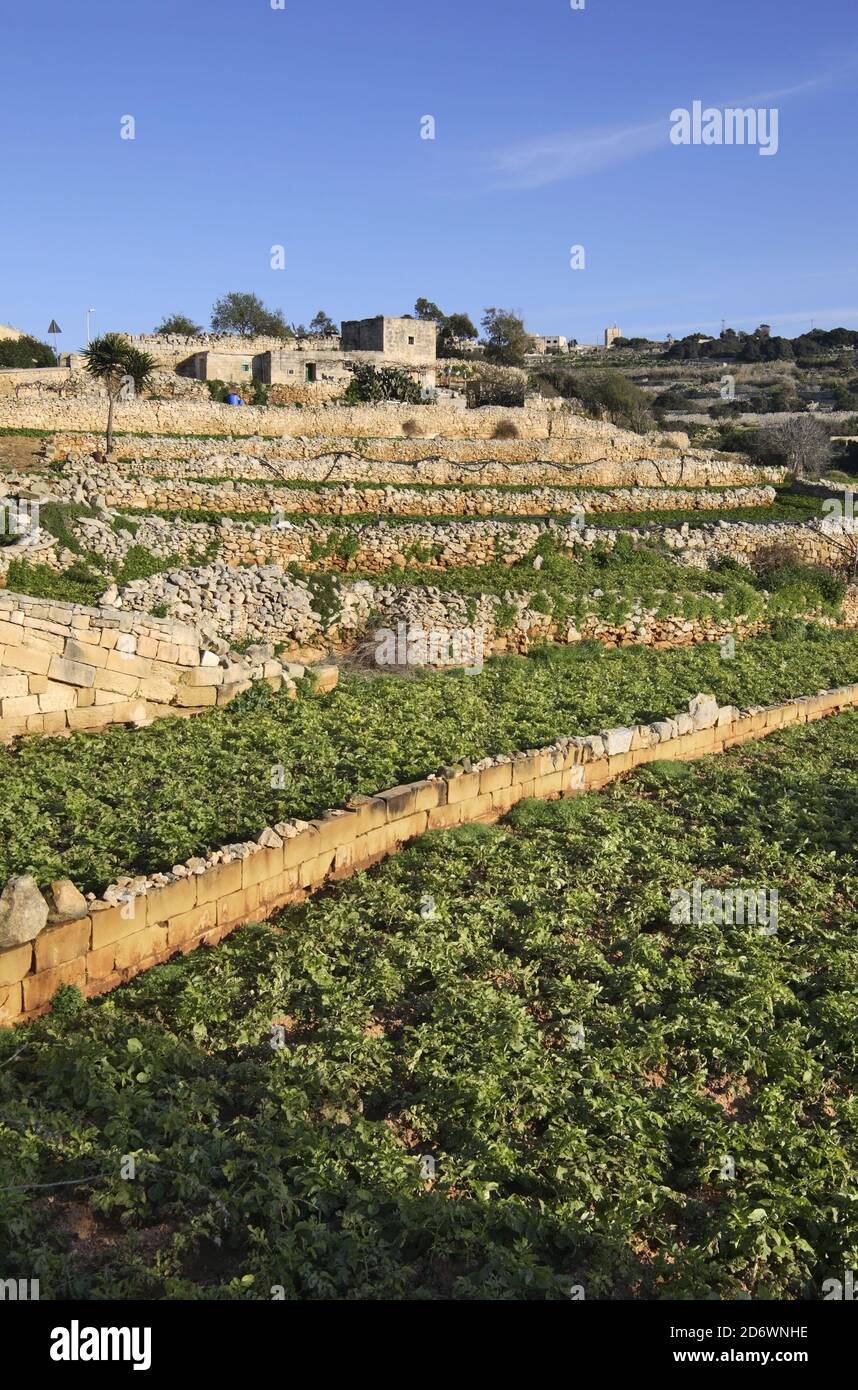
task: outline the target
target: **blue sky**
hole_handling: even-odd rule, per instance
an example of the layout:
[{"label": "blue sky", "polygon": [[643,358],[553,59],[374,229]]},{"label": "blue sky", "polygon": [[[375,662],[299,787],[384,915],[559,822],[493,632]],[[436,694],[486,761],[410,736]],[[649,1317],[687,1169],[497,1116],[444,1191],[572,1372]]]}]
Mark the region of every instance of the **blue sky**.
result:
[{"label": "blue sky", "polygon": [[[519,309],[531,330],[595,341],[614,320],[628,333],[657,335],[767,323],[790,336],[810,325],[858,327],[855,148],[858,13],[854,0],[590,0],[582,11],[561,0],[289,0],[279,10],[267,0],[35,0],[5,9],[0,69],[4,212],[0,226],[0,319],[43,336],[52,316],[62,325],[64,349],[81,344],[86,307],[94,307],[93,330],[148,331],[168,311],[182,311],[207,324],[213,299],[229,289],[252,290],[297,323],[323,307],[334,319],[408,312],[419,294],[478,319],[488,304]],[[671,111],[697,100],[709,106],[778,107],[778,153],[768,158],[751,146],[674,146],[669,139]],[[570,269],[570,246],[585,247],[586,270]],[[270,268],[271,246],[285,246],[285,270]],[[436,121],[436,139],[421,140],[421,116]],[[120,121],[134,116],[135,140],[120,139]]]}]

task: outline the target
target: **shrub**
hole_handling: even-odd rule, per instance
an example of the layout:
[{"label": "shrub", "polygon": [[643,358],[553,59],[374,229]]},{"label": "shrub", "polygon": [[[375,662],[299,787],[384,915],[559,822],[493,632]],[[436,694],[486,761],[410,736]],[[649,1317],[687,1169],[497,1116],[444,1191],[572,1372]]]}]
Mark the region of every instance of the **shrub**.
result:
[{"label": "shrub", "polygon": [[7,577],[7,590],[36,597],[89,605],[94,605],[106,586],[104,577],[91,571],[84,562],[78,561],[62,574],[45,565],[33,565],[23,560],[14,560],[10,566]]},{"label": "shrub", "polygon": [[615,425],[641,433],[651,428],[654,422],[649,397],[629,379],[617,371],[597,372],[582,372],[564,363],[546,363],[533,370],[532,379],[536,386],[543,384],[550,386],[564,399],[578,401],[585,412],[595,418],[606,418]]},{"label": "shrub", "polygon": [[116,581],[119,587],[134,580],[148,578],[175,564],[181,564],[179,557],[172,557],[166,561],[159,558],[142,545],[137,544],[130,546],[123,562],[116,572]]},{"label": "shrub", "polygon": [[492,438],[498,440],[507,440],[519,438],[519,430],[513,421],[507,419],[499,422],[493,432]]},{"label": "shrub", "polygon": [[390,401],[418,404],[422,402],[421,387],[404,369],[393,367],[376,368],[372,363],[361,362],[356,364],[352,378],[342,400],[347,404],[376,403]]},{"label": "shrub", "polygon": [[466,385],[468,403],[470,407],[495,406],[514,408],[523,406],[527,385],[527,374],[519,369],[482,361],[474,363],[473,372]]},{"label": "shrub", "polygon": [[846,591],[846,580],[825,568],[805,563],[801,558],[794,558],[786,547],[776,548],[772,547],[757,565],[757,573],[760,584],[774,594],[790,589],[816,590],[824,602],[835,605],[842,602]]},{"label": "shrub", "polygon": [[57,359],[52,348],[29,335],[25,335],[16,340],[0,340],[0,368],[52,367],[57,365]]},{"label": "shrub", "polygon": [[202,327],[185,315],[180,313],[175,313],[165,317],[154,331],[156,335],[167,335],[191,337],[203,335],[204,331]]}]

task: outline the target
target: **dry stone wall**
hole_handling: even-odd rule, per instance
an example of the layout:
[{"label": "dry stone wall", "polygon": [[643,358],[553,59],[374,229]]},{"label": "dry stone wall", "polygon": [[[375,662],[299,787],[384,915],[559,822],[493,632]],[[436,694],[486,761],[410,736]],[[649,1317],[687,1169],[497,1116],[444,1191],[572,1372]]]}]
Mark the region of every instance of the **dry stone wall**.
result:
[{"label": "dry stone wall", "polygon": [[[766,616],[722,615],[723,595],[716,593],[700,595],[708,600],[708,614],[684,618],[682,598],[666,593],[661,604],[646,605],[642,600],[629,600],[621,618],[602,616],[616,608],[615,595],[598,589],[579,597],[574,615],[559,623],[535,605],[535,590],[465,596],[428,586],[376,585],[364,580],[340,583],[335,611],[319,612],[308,582],[294,579],[277,566],[236,569],[220,564],[187,571],[172,571],[127,584],[116,601],[126,610],[145,612],[162,603],[177,617],[193,623],[202,631],[231,640],[267,640],[322,654],[329,645],[352,651],[357,659],[369,659],[376,631],[404,626],[416,639],[429,632],[474,632],[484,655],[507,651],[526,652],[532,644],[550,641],[569,644],[593,637],[608,646],[638,645],[673,646],[719,639],[729,633],[741,638],[756,634],[767,625]],[[854,620],[858,590],[852,588],[845,622]],[[809,612],[804,617],[834,626],[834,620]]]},{"label": "dry stone wall", "polygon": [[[317,522],[257,524],[224,518],[217,524],[156,517],[134,518],[136,531],[115,532],[104,520],[81,518],[73,528],[85,549],[96,551],[110,563],[123,560],[131,544],[140,543],[161,558],[177,555],[190,559],[205,553],[227,566],[299,564],[315,571],[360,569],[371,574],[406,565],[413,570],[437,571],[502,562],[510,565],[524,558],[543,536],[550,536],[558,547],[569,551],[614,548],[622,535],[639,544],[664,543],[679,563],[707,571],[728,557],[750,568],[774,554],[790,554],[850,577],[855,569],[858,538],[829,520],[800,523],[777,522],[765,523],[719,522],[692,527],[687,523],[671,527],[651,523],[642,528],[581,527],[574,521],[523,521],[479,520],[358,523],[347,530]],[[354,542],[347,561],[342,560],[338,547],[346,534]]]},{"label": "dry stone wall", "polygon": [[[230,439],[227,451],[214,449],[212,441],[183,437],[149,436],[120,438],[111,466],[116,476],[151,474],[176,477],[280,478],[301,481],[373,481],[395,484],[419,482],[454,483],[619,486],[745,486],[784,482],[786,470],[752,465],[745,457],[689,449],[685,437],[669,448],[649,437],[629,436],[614,430],[609,437],[582,435],[534,441],[522,440],[466,439],[353,438],[344,449],[342,438],[314,437]],[[103,446],[103,436],[59,431],[46,440],[46,457],[56,461],[72,460],[81,463]]]},{"label": "dry stone wall", "polygon": [[588,737],[559,738],[547,748],[453,766],[418,781],[368,797],[361,796],[311,822],[291,821],[263,828],[255,842],[232,845],[161,874],[116,882],[98,899],[85,897],[66,879],[51,885],[45,898],[31,877],[10,879],[0,896],[0,1023],[21,1024],[44,1013],[61,985],[76,985],[88,998],[104,993],[154,965],[202,944],[213,946],[241,925],[267,919],[285,905],[301,901],[328,883],[367,868],[427,831],[468,823],[494,823],[524,798],[553,799],[598,790],[619,776],[655,759],[689,760],[716,753],[783,729],[858,706],[858,683],[755,710],[719,707],[711,696],[697,695],[686,711],[646,725],[608,729]]},{"label": "dry stone wall", "polygon": [[698,510],[770,506],[777,497],[772,487],[738,487],[718,489],[619,487],[601,491],[539,487],[509,492],[488,487],[473,489],[450,487],[428,490],[336,483],[321,487],[278,487],[275,483],[225,480],[214,483],[180,479],[166,481],[154,478],[120,479],[105,467],[92,465],[79,469],[69,468],[55,490],[68,498],[98,498],[110,508],[184,509],[256,513],[260,512],[341,516],[381,515],[404,516],[484,516],[503,515],[540,516],[581,511],[598,515],[615,511]]}]

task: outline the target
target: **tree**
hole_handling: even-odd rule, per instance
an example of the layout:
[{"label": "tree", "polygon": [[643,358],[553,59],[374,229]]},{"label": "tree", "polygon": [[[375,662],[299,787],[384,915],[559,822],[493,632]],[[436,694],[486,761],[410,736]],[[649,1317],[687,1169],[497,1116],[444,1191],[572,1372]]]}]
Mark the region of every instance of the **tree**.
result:
[{"label": "tree", "polygon": [[472,374],[467,382],[466,388],[469,404],[473,407],[487,406],[520,407],[524,405],[528,378],[523,370],[501,366],[480,360],[474,363]]},{"label": "tree", "polygon": [[57,359],[53,349],[46,344],[28,335],[19,338],[0,341],[0,367],[9,368],[48,367],[57,365]]},{"label": "tree", "polygon": [[482,322],[486,359],[499,365],[512,366],[522,366],[526,355],[534,350],[533,338],[527,333],[522,319],[510,310],[492,307],[486,309]]},{"label": "tree", "polygon": [[337,327],[333,320],[323,311],[319,310],[310,322],[309,329],[310,334],[316,336],[336,336],[337,332]]},{"label": "tree", "polygon": [[445,323],[445,316],[438,306],[433,302],[425,298],[418,298],[414,307],[414,316],[419,320],[436,322],[439,328]]},{"label": "tree", "polygon": [[455,313],[446,317],[440,330],[438,342],[438,351],[441,356],[451,356],[456,350],[456,340],[468,340],[475,342],[478,337],[478,331],[468,315],[463,313]]},{"label": "tree", "polygon": [[154,358],[133,346],[122,334],[108,333],[94,340],[84,352],[85,370],[93,377],[103,382],[108,392],[109,404],[106,437],[106,451],[108,455],[112,452],[114,407],[129,377],[133,381],[135,392],[140,392],[150,381],[156,365]]},{"label": "tree", "polygon": [[180,313],[175,313],[165,317],[161,323],[154,331],[156,335],[172,335],[190,337],[202,335],[204,331],[202,327],[185,315]]},{"label": "tree", "polygon": [[360,362],[355,365],[352,379],[342,399],[348,404],[398,401],[413,404],[422,403],[421,387],[407,372],[399,368],[389,367],[377,368],[370,363]]},{"label": "tree", "polygon": [[787,468],[796,476],[812,479],[821,477],[830,461],[832,449],[830,432],[820,420],[809,414],[804,414],[774,428],[769,432],[776,451]]},{"label": "tree", "polygon": [[281,309],[269,310],[255,294],[244,292],[230,292],[215,302],[212,312],[211,325],[214,333],[237,334],[244,337],[267,336],[286,338],[293,336]]}]

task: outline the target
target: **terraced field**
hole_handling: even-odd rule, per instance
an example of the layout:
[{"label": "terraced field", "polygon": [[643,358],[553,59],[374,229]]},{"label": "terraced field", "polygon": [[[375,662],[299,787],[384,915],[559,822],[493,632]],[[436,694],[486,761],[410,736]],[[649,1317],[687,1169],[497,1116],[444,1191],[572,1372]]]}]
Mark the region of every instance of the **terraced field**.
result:
[{"label": "terraced field", "polygon": [[[40,504],[30,532],[0,549],[8,593],[0,625],[0,882],[0,1016],[20,1025],[0,1034],[0,1270],[38,1276],[46,1298],[808,1298],[855,1261],[855,853],[858,714],[841,713],[778,735],[783,703],[827,692],[806,720],[854,703],[858,658],[855,539],[823,520],[823,503],[774,470],[604,428],[560,438],[202,440],[126,436],[108,467],[77,436],[46,437],[42,455],[6,481],[10,496]],[[673,911],[708,894],[765,896],[766,921]],[[730,730],[760,718],[768,738],[723,752]],[[505,793],[526,764],[535,791]]]},{"label": "terraced field", "polygon": [[[479,629],[482,651],[526,651],[539,641],[671,644],[752,633],[785,616],[839,621],[853,549],[821,525],[823,499],[803,493],[739,458],[672,453],[634,463],[520,462],[521,441],[488,440],[496,458],[467,466],[447,459],[454,441],[432,441],[439,454],[404,462],[390,461],[395,440],[364,441],[363,452],[297,459],[285,444],[280,459],[258,440],[259,454],[207,452],[203,442],[143,441],[140,453],[106,469],[80,453],[45,464],[44,485],[53,501],[43,508],[44,553],[25,553],[10,562],[9,587],[46,597],[91,603],[115,584],[125,606],[198,623],[230,643],[273,641],[285,654],[335,650],[340,657],[358,648],[363,663],[373,631],[405,623],[410,631]],[[580,482],[555,481],[572,470]],[[659,454],[653,443],[638,452]]]},{"label": "terraced field", "polygon": [[[0,1199],[6,1270],[38,1271],[45,1298],[438,1298],[481,1299],[820,1297],[823,1282],[856,1262],[856,952],[858,717],[847,714],[703,764],[653,766],[605,793],[549,805],[525,802],[498,829],[464,828],[431,836],[386,865],[219,947],[158,968],[93,1007],[66,998],[21,1041],[0,1035]],[[764,881],[781,895],[778,931],[670,922],[671,890],[694,881],[742,887]],[[133,1154],[137,1179],[122,1178]]]}]

